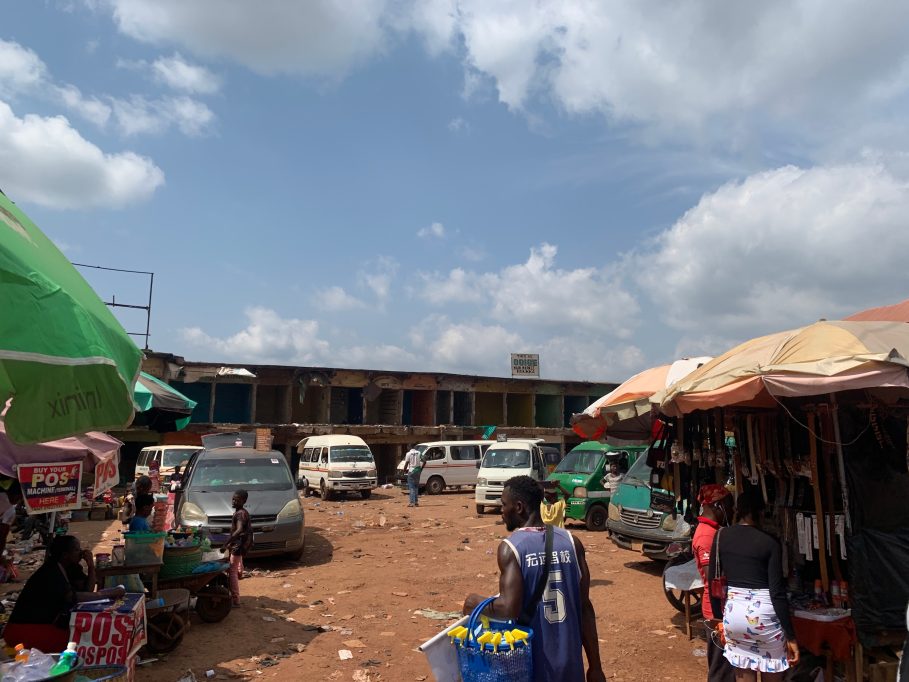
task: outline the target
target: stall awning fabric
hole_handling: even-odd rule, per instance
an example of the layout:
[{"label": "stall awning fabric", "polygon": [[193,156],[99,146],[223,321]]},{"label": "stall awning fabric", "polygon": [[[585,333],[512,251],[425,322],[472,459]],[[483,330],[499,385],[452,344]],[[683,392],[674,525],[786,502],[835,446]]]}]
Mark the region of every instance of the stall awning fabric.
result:
[{"label": "stall awning fabric", "polygon": [[889,321],[909,323],[909,299],[895,304],[871,308],[856,313],[843,319],[849,321]]},{"label": "stall awning fabric", "polygon": [[651,397],[686,376],[696,368],[711,360],[710,356],[693,358],[684,358],[673,363],[648,369],[633,376],[611,392],[597,400],[580,413],[571,416],[571,424],[574,431],[583,438],[590,440],[598,440],[606,434],[619,438],[632,440],[649,437],[651,424]]},{"label": "stall awning fabric", "polygon": [[12,398],[5,420],[9,437],[20,443],[36,443],[90,431],[124,428],[132,421],[134,410],[132,394],[142,354],[107,307],[62,253],[28,218],[12,201],[0,192],[0,406]]},{"label": "stall awning fabric", "polygon": [[660,402],[660,411],[671,416],[688,413],[695,410],[734,405],[775,406],[774,396],[794,397],[816,395],[846,390],[873,388],[909,388],[909,324],[894,322],[822,321],[805,327],[756,338],[737,346],[703,366],[652,399]]},{"label": "stall awning fabric", "polygon": [[134,398],[139,411],[133,424],[142,425],[155,430],[163,432],[181,430],[189,423],[193,410],[197,403],[164,382],[149,374],[142,371],[135,385]]},{"label": "stall awning fabric", "polygon": [[104,433],[93,432],[43,443],[24,445],[15,443],[7,436],[5,422],[0,418],[0,473],[11,477],[15,477],[15,467],[20,464],[30,464],[54,462],[58,463],[82,461],[86,472],[93,472],[98,463],[108,461],[118,456],[122,442]]}]

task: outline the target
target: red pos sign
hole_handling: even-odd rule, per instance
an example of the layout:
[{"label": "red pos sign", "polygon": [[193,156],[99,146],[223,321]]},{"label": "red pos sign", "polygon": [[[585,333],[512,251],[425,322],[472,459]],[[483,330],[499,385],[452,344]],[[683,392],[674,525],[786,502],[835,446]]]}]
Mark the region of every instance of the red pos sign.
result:
[{"label": "red pos sign", "polygon": [[86,665],[127,665],[129,661],[147,641],[145,600],[144,595],[130,593],[113,604],[101,605],[82,605],[73,610],[70,619],[70,641],[75,642],[80,661]]},{"label": "red pos sign", "polygon": [[79,495],[82,472],[82,461],[77,462],[18,465],[17,472],[23,495],[29,513],[41,513],[77,509],[81,508],[81,501]]},{"label": "red pos sign", "polygon": [[119,483],[119,471],[118,466],[119,454],[115,454],[111,459],[96,464],[94,473],[95,475],[94,489],[93,491],[96,498]]}]

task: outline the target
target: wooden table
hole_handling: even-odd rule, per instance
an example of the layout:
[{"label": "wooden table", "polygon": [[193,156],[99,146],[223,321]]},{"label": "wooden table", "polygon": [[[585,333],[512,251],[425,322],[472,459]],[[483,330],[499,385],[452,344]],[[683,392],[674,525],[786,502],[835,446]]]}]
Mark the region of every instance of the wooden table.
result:
[{"label": "wooden table", "polygon": [[160,572],[163,564],[158,563],[149,565],[107,565],[103,567],[96,566],[95,571],[97,584],[99,588],[103,586],[105,577],[120,575],[151,575],[150,597],[155,598],[157,594],[158,584],[158,575]]}]

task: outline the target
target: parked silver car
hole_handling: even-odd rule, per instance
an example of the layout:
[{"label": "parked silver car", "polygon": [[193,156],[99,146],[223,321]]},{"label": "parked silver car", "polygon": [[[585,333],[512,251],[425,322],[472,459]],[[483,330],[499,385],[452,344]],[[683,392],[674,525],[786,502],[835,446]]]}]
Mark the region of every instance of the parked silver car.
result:
[{"label": "parked silver car", "polygon": [[254,543],[249,556],[287,555],[296,560],[301,559],[305,545],[304,516],[298,492],[283,454],[274,451],[264,452],[247,447],[219,447],[204,449],[195,454],[187,466],[176,514],[177,522],[183,526],[202,527],[210,536],[214,546],[222,545],[229,535],[233,510],[231,504],[233,493],[242,488],[249,493],[246,508],[250,515],[254,534]]}]

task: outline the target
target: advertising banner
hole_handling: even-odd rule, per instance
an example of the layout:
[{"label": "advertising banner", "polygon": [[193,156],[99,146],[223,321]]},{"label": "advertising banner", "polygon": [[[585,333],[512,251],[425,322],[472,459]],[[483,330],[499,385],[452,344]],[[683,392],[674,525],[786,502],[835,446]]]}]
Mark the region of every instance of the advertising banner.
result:
[{"label": "advertising banner", "polygon": [[18,465],[17,473],[28,512],[32,514],[78,509],[81,507],[80,491],[82,472],[82,461],[77,462]]},{"label": "advertising banner", "polygon": [[96,498],[119,483],[119,466],[118,468],[119,453],[107,461],[97,463],[95,468],[94,497]]},{"label": "advertising banner", "polygon": [[72,612],[70,622],[70,641],[76,642],[79,659],[85,666],[128,665],[129,661],[147,641],[145,595],[130,593],[113,604],[88,604],[80,606]]}]

